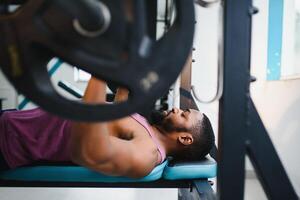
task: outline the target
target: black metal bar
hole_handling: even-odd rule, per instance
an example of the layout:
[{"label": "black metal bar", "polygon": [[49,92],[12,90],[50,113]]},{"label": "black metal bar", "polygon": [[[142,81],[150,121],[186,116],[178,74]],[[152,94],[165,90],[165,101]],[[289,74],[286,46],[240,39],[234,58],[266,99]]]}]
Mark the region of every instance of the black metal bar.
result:
[{"label": "black metal bar", "polygon": [[4,180],[0,180],[0,187],[73,187],[84,188],[88,187],[101,188],[190,188],[192,184],[192,180],[180,180],[170,181],[161,179],[156,181],[150,182],[136,182],[114,183],[92,182],[52,182],[30,181],[18,181]]},{"label": "black metal bar", "polygon": [[0,5],[4,3],[8,3],[10,5],[21,5],[27,2],[29,0],[7,0],[5,1],[1,0],[0,3]]},{"label": "black metal bar", "polygon": [[289,179],[279,158],[268,134],[266,130],[252,101],[250,103],[250,124],[248,132],[247,148],[247,152],[252,163],[268,198],[276,200],[288,199],[290,200],[299,199]]},{"label": "black metal bar", "polygon": [[83,96],[83,95],[82,91],[81,91],[73,86],[72,86],[68,83],[63,81],[59,81],[58,84],[59,88],[60,87],[75,97],[80,98],[84,97]]},{"label": "black metal bar", "polygon": [[147,27],[148,33],[151,38],[156,39],[156,30],[157,20],[156,22],[157,16],[157,0],[148,0],[146,1],[147,11]]},{"label": "black metal bar", "polygon": [[236,199],[243,199],[244,195],[244,180],[245,174],[244,170],[245,164],[244,162],[246,147],[245,148],[247,112],[247,105],[249,90],[249,80],[250,52],[251,46],[250,42],[251,34],[251,17],[248,12],[251,5],[251,0],[226,0],[224,3],[224,56],[224,90],[222,99],[220,100],[219,125],[218,163],[217,187],[218,195],[221,200]]},{"label": "black metal bar", "polygon": [[209,184],[208,180],[200,179],[201,180],[196,180],[194,181],[194,185],[196,189],[197,190],[201,200],[215,200],[217,199],[215,194],[212,188],[211,187],[210,182]]},{"label": "black metal bar", "polygon": [[169,2],[170,4],[169,0],[165,0],[166,5],[165,10],[165,18],[164,16],[165,24],[165,32],[167,32],[168,31],[170,27],[169,12]]},{"label": "black metal bar", "polygon": [[196,190],[194,186],[193,188],[189,189],[191,188],[182,188],[178,190],[178,200],[201,200],[197,190]]},{"label": "black metal bar", "polygon": [[214,191],[212,189],[210,184],[207,179],[202,179],[198,180],[194,180],[193,184],[191,188],[183,188],[179,189],[178,198],[178,200],[216,200],[217,198]]}]

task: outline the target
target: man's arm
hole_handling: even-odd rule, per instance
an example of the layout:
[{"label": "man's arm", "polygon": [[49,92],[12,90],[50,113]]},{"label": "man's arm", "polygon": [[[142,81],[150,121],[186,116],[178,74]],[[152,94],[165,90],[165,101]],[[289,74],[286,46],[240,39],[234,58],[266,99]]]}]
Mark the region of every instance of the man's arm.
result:
[{"label": "man's arm", "polygon": [[[89,122],[73,122],[71,129],[71,144],[70,142],[72,162],[79,164],[100,172],[112,175],[120,175],[132,177],[141,177],[146,175],[153,169],[153,165],[145,160],[145,155],[143,155],[143,145],[130,141],[122,140],[118,138],[110,136],[108,131],[107,122],[87,123]],[[82,101],[84,101],[90,104],[97,103],[105,103],[106,91],[106,84],[102,81],[92,78],[89,82]],[[120,89],[115,99],[119,101],[127,99],[128,91]]]},{"label": "man's arm", "polygon": [[114,100],[114,102],[119,102],[126,101],[128,98],[129,91],[125,88],[121,87],[118,87],[116,93]]},{"label": "man's arm", "polygon": [[[107,128],[107,124],[102,122],[97,123],[81,122],[73,122],[71,129],[71,153],[73,161],[79,164],[85,165],[89,165],[95,162],[103,162],[109,158],[111,154],[111,147],[110,140]],[[106,86],[105,82],[96,79],[92,77],[89,82],[83,98],[83,101],[90,104],[105,103],[106,99]]]}]

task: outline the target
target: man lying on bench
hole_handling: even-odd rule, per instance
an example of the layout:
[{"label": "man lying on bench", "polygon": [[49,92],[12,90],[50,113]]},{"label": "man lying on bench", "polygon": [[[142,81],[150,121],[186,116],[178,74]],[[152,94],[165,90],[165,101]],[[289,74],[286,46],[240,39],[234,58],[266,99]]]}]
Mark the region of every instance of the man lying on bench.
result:
[{"label": "man lying on bench", "polygon": [[[0,145],[1,149],[0,160],[0,170],[5,170],[31,164],[38,161],[51,161],[55,162],[70,161],[102,173],[110,175],[138,178],[143,177],[150,173],[156,166],[164,161],[167,156],[172,156],[175,160],[186,161],[200,160],[208,154],[214,143],[214,134],[209,119],[202,113],[193,109],[183,110],[175,108],[168,112],[154,112],[151,117],[151,124],[139,114],[134,114],[130,116],[119,119],[113,121],[92,123],[88,122],[72,122],[50,114],[37,107],[36,109],[24,111],[14,111],[4,112],[0,118]],[[94,104],[106,102],[106,82],[92,78],[89,82],[83,98],[86,103]],[[118,102],[126,100],[128,96],[128,90],[119,87],[114,102]]]}]

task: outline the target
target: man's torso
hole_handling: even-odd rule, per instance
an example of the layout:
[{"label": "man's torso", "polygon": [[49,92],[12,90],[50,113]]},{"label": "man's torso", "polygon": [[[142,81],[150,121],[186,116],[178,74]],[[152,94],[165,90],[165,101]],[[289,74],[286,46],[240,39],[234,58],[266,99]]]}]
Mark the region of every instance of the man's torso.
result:
[{"label": "man's torso", "polygon": [[140,151],[145,153],[143,154],[145,154],[144,158],[149,160],[149,162],[159,164],[160,162],[160,157],[157,145],[154,143],[153,139],[147,129],[142,125],[134,119],[131,117],[127,117],[120,120],[113,121],[108,124],[108,126],[109,134],[114,137],[115,137],[132,142],[141,147]]},{"label": "man's torso", "polygon": [[[7,114],[0,123],[0,145],[2,152],[8,163],[12,168],[32,163],[39,160],[54,161],[70,161],[70,158],[68,148],[68,141],[70,126],[70,122],[47,113],[39,109],[32,110]],[[116,137],[133,143],[140,148],[140,153],[142,152],[146,160],[150,163],[159,164],[159,154],[157,145],[153,141],[148,130],[136,120],[131,117],[127,117],[120,120],[116,120],[108,123],[108,127],[109,133],[112,137]]]}]

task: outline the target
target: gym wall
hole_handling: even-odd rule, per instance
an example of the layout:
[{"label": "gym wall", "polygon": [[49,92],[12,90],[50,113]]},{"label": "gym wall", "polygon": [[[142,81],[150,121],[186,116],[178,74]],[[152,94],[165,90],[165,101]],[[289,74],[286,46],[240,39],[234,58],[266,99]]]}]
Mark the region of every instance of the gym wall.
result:
[{"label": "gym wall", "polygon": [[[51,80],[57,91],[64,96],[71,99],[76,99],[76,98],[67,92],[63,90],[57,85],[59,81],[65,81],[69,83],[73,86],[77,88],[82,91],[84,91],[86,86],[87,86],[87,82],[83,81],[75,81],[74,76],[74,68],[69,65],[65,63],[63,63],[51,77]],[[31,102],[27,104],[23,109],[30,109],[36,107],[36,105]],[[56,60],[54,59],[48,63],[48,69],[52,67]],[[24,97],[23,95],[19,95],[18,97],[18,101],[19,103],[23,101]]]},{"label": "gym wall", "polygon": [[300,195],[300,174],[299,170],[300,166],[300,162],[298,153],[300,149],[299,143],[300,139],[300,125],[299,121],[300,105],[300,92],[299,88],[300,84],[300,76],[291,78],[272,81],[267,81],[267,69],[268,35],[268,9],[270,1],[263,1],[255,0],[254,3],[259,9],[259,13],[253,17],[252,42],[251,74],[257,78],[256,82],[252,84],[251,91],[251,95],[262,119],[269,133],[274,145],[298,195]]},{"label": "gym wall", "polygon": [[17,104],[17,95],[14,89],[10,83],[8,82],[6,78],[3,74],[1,70],[0,71],[0,99],[2,99],[2,109],[4,109],[15,108]]}]

